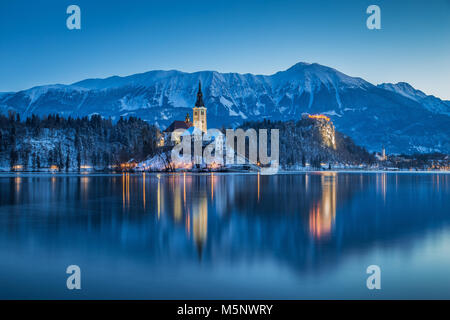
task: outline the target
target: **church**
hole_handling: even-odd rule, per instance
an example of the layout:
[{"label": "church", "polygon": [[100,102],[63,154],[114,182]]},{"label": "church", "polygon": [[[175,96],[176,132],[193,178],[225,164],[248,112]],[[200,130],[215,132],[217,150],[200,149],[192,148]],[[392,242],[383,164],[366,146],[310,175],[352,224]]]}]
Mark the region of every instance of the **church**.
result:
[{"label": "church", "polygon": [[198,128],[205,133],[207,132],[207,127],[206,114],[207,110],[204,104],[203,99],[203,95],[201,89],[201,83],[199,80],[199,87],[197,95],[197,100],[193,109],[193,123],[194,127]]},{"label": "church", "polygon": [[197,99],[195,104],[193,108],[193,120],[192,122],[189,113],[186,116],[185,121],[177,120],[174,121],[164,130],[159,142],[159,146],[171,146],[169,145],[180,143],[181,132],[175,132],[176,130],[181,129],[191,131],[191,135],[195,131],[199,130],[204,133],[208,132],[207,131],[207,109],[204,104],[203,100],[203,96],[201,88],[201,81],[199,81],[199,85],[197,95]]}]

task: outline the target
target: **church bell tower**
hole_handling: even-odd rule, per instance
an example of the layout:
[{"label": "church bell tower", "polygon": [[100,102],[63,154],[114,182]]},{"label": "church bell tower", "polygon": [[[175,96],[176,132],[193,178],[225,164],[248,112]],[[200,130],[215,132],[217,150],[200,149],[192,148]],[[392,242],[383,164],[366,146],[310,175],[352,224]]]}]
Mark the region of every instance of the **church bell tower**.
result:
[{"label": "church bell tower", "polygon": [[195,105],[193,109],[193,122],[194,126],[205,132],[207,131],[207,124],[206,113],[207,109],[204,105],[201,88],[201,83],[199,80],[199,86],[197,95],[197,99]]}]

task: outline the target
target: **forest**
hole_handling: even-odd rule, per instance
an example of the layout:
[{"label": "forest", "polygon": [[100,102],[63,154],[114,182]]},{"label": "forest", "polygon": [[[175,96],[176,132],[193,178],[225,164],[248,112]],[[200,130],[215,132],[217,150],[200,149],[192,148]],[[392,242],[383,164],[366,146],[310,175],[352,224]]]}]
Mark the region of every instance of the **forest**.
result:
[{"label": "forest", "polygon": [[297,121],[274,121],[268,120],[247,122],[243,124],[242,129],[254,128],[255,130],[262,129],[279,129],[279,135],[280,139],[279,144],[280,164],[283,168],[287,169],[300,166],[304,167],[308,164],[313,167],[318,168],[322,167],[322,163],[331,164],[335,164],[358,165],[362,164],[369,165],[375,162],[375,156],[369,153],[366,149],[355,144],[351,138],[335,130],[334,126],[332,122],[324,119],[304,118]]},{"label": "forest", "polygon": [[6,171],[18,169],[25,171],[43,171],[50,169],[61,171],[77,171],[83,168],[90,168],[94,170],[108,170],[129,161],[140,161],[150,155],[155,153],[157,139],[159,132],[157,127],[135,117],[121,118],[115,122],[111,119],[105,119],[95,114],[89,117],[75,118],[70,117],[64,118],[57,115],[51,115],[41,118],[34,115],[22,120],[18,114],[11,112],[6,116],[0,114],[0,169]]},{"label": "forest", "polygon": [[[55,171],[68,172],[84,170],[103,171],[119,170],[128,163],[135,164],[158,155],[162,151],[156,146],[161,132],[156,126],[135,117],[121,118],[117,121],[103,118],[95,114],[89,117],[75,118],[64,118],[58,115],[49,115],[42,118],[34,115],[22,120],[18,114],[11,112],[7,115],[0,115],[0,171]],[[273,121],[267,120],[244,123],[241,128],[266,129],[280,129],[279,151],[281,168],[288,169],[309,166],[319,168],[324,165],[334,166],[342,164],[357,165],[364,164],[369,165],[375,162],[374,156],[355,144],[350,137],[346,136],[335,130],[332,122],[324,119],[314,119],[304,118],[298,121]]]}]

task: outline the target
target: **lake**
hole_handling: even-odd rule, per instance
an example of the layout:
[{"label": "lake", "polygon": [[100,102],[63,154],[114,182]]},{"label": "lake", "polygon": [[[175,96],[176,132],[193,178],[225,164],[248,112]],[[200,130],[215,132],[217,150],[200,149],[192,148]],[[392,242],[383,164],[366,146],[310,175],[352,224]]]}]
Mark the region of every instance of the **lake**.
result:
[{"label": "lake", "polygon": [[[34,174],[0,174],[0,298],[41,299],[242,299],[383,299],[450,298],[450,175],[446,173],[400,173],[319,172],[315,173],[294,173],[266,176],[255,174],[120,174],[116,175]],[[81,290],[68,290],[66,286],[66,267],[77,264],[81,269]],[[377,264],[381,269],[381,290],[368,290],[366,268]]]}]

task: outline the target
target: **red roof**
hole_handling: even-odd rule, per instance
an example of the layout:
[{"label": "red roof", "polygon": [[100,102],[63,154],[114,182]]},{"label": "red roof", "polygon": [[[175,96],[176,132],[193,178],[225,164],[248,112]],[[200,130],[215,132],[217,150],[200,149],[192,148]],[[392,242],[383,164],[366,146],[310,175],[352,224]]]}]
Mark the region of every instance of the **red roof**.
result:
[{"label": "red roof", "polygon": [[187,129],[191,127],[192,125],[192,123],[191,122],[187,123],[184,121],[183,121],[176,120],[172,122],[172,124],[167,127],[164,131],[165,132],[172,132],[178,129]]}]

